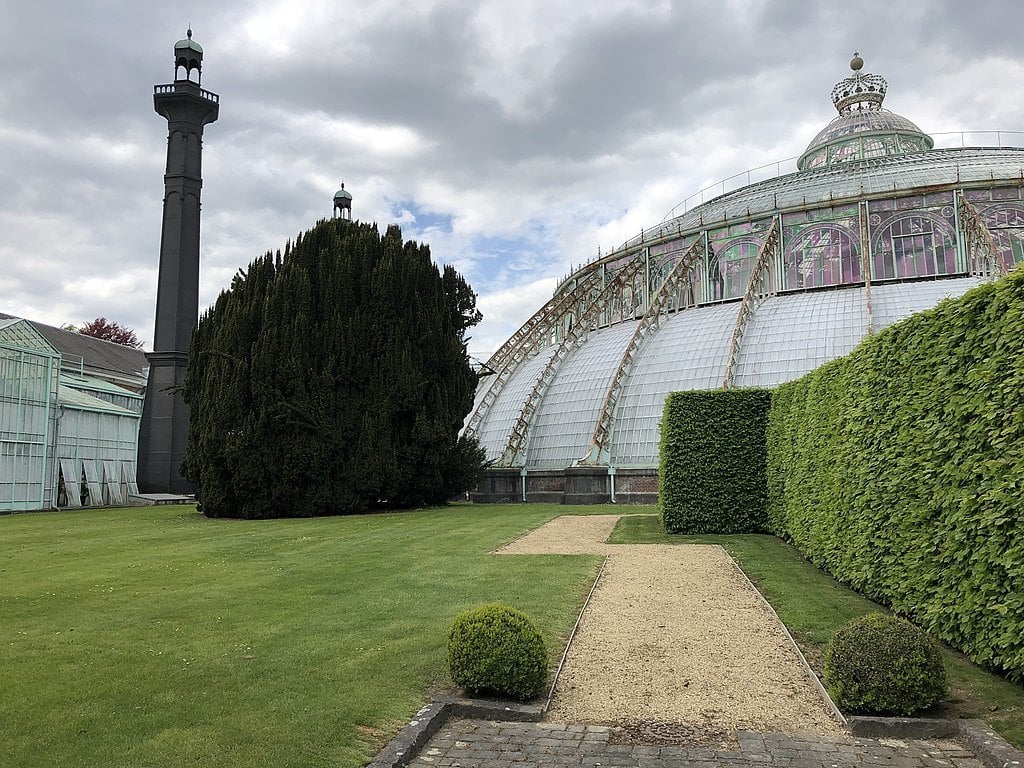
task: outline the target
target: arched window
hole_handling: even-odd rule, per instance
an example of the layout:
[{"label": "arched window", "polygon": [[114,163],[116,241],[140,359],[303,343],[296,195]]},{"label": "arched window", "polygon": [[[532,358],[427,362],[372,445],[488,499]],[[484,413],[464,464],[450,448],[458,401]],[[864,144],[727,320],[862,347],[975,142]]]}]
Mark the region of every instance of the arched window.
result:
[{"label": "arched window", "polygon": [[821,224],[805,228],[786,248],[784,258],[786,277],[786,289],[795,289],[856,283],[862,281],[859,238],[844,227],[833,224]]},{"label": "arched window", "polygon": [[708,256],[708,273],[712,296],[712,300],[740,298],[745,294],[752,270],[758,255],[760,244],[755,238],[742,237],[730,241],[716,251],[713,247]]},{"label": "arched window", "polygon": [[872,279],[908,278],[950,274],[955,273],[955,237],[952,223],[943,216],[931,211],[920,211],[901,215],[888,221],[873,237]]}]

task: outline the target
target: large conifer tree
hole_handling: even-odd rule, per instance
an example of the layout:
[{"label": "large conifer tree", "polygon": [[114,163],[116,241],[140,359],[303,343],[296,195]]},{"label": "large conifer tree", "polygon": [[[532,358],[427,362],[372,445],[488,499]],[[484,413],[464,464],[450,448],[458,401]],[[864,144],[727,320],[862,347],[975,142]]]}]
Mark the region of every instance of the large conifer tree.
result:
[{"label": "large conifer tree", "polygon": [[403,241],[400,229],[392,225],[382,237],[376,226],[333,218],[322,222],[275,255],[269,253],[238,274],[200,321],[193,335],[184,397],[191,410],[189,445],[181,470],[197,487],[197,496],[207,516],[257,518],[355,513],[375,509],[442,503],[471,486],[484,458],[474,441],[460,438],[458,432],[473,402],[476,380],[465,347],[465,331],[480,320],[473,291],[454,269],[437,270],[427,246]]}]

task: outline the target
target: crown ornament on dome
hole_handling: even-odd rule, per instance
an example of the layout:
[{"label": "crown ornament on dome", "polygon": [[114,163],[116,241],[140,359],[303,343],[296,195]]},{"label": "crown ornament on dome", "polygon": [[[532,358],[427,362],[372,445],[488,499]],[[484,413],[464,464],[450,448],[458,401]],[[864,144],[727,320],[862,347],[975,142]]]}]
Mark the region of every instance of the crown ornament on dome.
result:
[{"label": "crown ornament on dome", "polygon": [[859,53],[855,52],[850,64],[853,75],[844,79],[834,86],[831,93],[832,101],[840,115],[846,115],[856,111],[876,111],[881,109],[887,88],[887,82],[882,76],[862,73],[864,62]]}]

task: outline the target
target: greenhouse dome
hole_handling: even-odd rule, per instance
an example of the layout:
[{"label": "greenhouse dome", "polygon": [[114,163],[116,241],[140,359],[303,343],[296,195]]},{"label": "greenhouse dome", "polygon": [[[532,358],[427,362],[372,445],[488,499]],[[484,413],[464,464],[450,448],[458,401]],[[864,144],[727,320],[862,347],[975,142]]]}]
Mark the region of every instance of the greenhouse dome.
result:
[{"label": "greenhouse dome", "polygon": [[933,140],[908,119],[881,108],[888,87],[883,77],[860,73],[864,62],[855,54],[852,75],[836,85],[831,95],[839,115],[812,141],[798,163],[799,171],[728,192],[652,228],[565,278],[550,299],[487,362],[464,430],[477,437],[491,463],[472,498],[479,501],[650,502],[656,500],[660,416],[668,392],[723,387],[775,387],[851,351],[865,336],[1005,272],[1024,259],[1024,149],[1001,147],[933,149]]}]

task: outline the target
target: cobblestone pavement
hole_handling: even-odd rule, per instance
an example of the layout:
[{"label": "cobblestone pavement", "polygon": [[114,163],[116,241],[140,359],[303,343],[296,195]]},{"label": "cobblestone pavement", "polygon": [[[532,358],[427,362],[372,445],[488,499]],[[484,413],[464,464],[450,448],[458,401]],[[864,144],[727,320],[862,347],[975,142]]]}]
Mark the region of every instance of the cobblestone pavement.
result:
[{"label": "cobblestone pavement", "polygon": [[553,768],[596,768],[600,766],[644,768],[832,768],[883,766],[890,768],[983,768],[983,764],[971,753],[954,741],[925,741],[847,737],[799,736],[742,732],[738,733],[739,751],[690,746],[641,746],[615,743],[613,730],[604,726],[501,722],[465,719],[449,721],[422,749],[410,765],[452,768],[521,768],[527,766],[543,766]]}]

